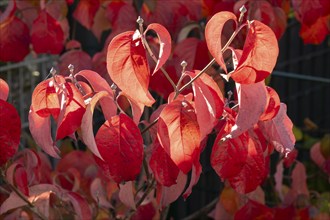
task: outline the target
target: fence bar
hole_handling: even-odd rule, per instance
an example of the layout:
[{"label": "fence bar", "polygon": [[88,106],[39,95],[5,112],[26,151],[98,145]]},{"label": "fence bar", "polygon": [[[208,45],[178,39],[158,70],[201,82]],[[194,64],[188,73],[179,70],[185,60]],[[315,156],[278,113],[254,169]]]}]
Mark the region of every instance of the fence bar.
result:
[{"label": "fence bar", "polygon": [[325,83],[330,83],[330,79],[328,78],[313,76],[306,74],[308,75],[304,75],[295,73],[287,72],[277,71],[273,71],[271,75],[274,76],[290,78],[297,79],[312,81],[316,82]]}]

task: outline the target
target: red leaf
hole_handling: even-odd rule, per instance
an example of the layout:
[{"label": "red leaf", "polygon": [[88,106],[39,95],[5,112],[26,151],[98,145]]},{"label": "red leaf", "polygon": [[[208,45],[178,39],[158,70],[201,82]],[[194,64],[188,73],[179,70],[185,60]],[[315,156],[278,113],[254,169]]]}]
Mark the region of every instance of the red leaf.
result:
[{"label": "red leaf", "polygon": [[94,35],[95,35],[99,42],[100,42],[103,31],[105,31],[111,28],[111,26],[110,22],[106,17],[106,11],[102,6],[100,7],[99,7],[93,18],[93,24],[91,28],[92,31]]},{"label": "red leaf", "polygon": [[0,99],[4,101],[6,101],[8,97],[9,92],[9,88],[8,84],[4,80],[0,78]]},{"label": "red leaf", "polygon": [[45,152],[51,156],[56,158],[60,158],[59,155],[60,152],[56,146],[52,138],[51,134],[50,117],[46,117],[46,118],[39,116],[33,109],[33,105],[32,107],[31,105],[28,120],[29,118],[29,128],[32,136],[38,146],[42,148]]},{"label": "red leaf", "polygon": [[[82,118],[85,112],[85,104],[82,96],[78,89],[71,83],[68,82],[64,84],[64,88],[65,88],[62,94],[61,112],[58,119],[58,124],[56,136],[56,140],[62,139],[63,138],[72,134],[79,128],[81,124]],[[62,98],[65,97],[64,99]]]},{"label": "red leaf", "polygon": [[[49,117],[51,114],[56,120],[60,112],[60,103],[59,98],[57,93],[58,87],[57,89],[53,78],[50,78],[50,79],[43,81],[36,86],[33,92],[32,97],[31,105],[36,113],[40,116],[43,117]],[[56,80],[60,80],[64,82],[64,78],[60,77],[56,77]]]},{"label": "red leaf", "polygon": [[9,1],[6,8],[4,12],[1,11],[0,14],[0,23],[2,23],[7,19],[11,17],[15,14],[17,8],[16,3],[16,1],[15,0],[13,1]]},{"label": "red leaf", "polygon": [[[196,80],[192,83],[193,91],[194,91],[195,107],[197,118],[198,123],[200,128],[201,140],[205,138],[212,130],[217,123],[223,112],[224,103],[222,94],[219,87],[216,83],[209,75],[203,74]],[[200,72],[198,71],[188,73],[192,78]]]},{"label": "red leaf", "polygon": [[275,90],[270,87],[266,86],[267,92],[267,103],[266,108],[264,112],[260,117],[259,120],[264,121],[269,120],[275,117],[278,112],[280,108],[280,99],[278,95]]},{"label": "red leaf", "polygon": [[111,42],[108,47],[107,62],[107,68],[111,78],[117,85],[129,98],[133,100],[144,104],[150,106],[155,102],[148,90],[150,73],[145,50],[142,43],[140,36],[137,36],[138,32],[135,33],[131,31],[117,35]]},{"label": "red leaf", "polygon": [[286,105],[283,103],[281,103],[280,108],[278,113],[272,120],[264,121],[260,121],[258,124],[263,133],[268,141],[273,145],[278,152],[286,154],[292,150],[293,150],[295,143],[295,138],[292,131],[293,124],[289,118],[286,113]]},{"label": "red leaf", "polygon": [[104,161],[96,158],[97,163],[105,170],[107,176],[111,178],[116,182],[119,183],[123,181],[135,180],[136,176],[140,173],[143,157],[143,142],[142,137],[138,128],[132,120],[127,116],[122,114],[114,116],[103,124],[96,134],[96,141],[98,149]]},{"label": "red leaf", "polygon": [[21,20],[15,16],[11,16],[0,23],[1,28],[0,55],[0,60],[4,62],[17,62],[22,61],[25,57],[30,51],[29,46],[30,42],[30,38],[28,26]]},{"label": "red leaf", "polygon": [[131,220],[152,220],[159,216],[155,216],[156,214],[156,208],[155,208],[153,203],[152,202],[148,202],[150,203],[144,204],[139,206],[137,210],[131,218]]},{"label": "red leaf", "polygon": [[136,125],[138,125],[140,121],[140,119],[144,110],[144,104],[138,103],[133,100],[131,100],[123,93],[119,93],[116,100],[118,106],[122,112],[127,114],[131,116]]},{"label": "red leaf", "polygon": [[205,30],[205,37],[207,44],[208,47],[211,54],[224,71],[227,72],[227,70],[223,57],[222,46],[221,35],[222,37],[222,32],[226,22],[230,20],[233,20],[237,25],[237,20],[235,15],[234,14],[230,12],[224,11],[225,12],[220,12],[216,14],[210,19],[206,25]]},{"label": "red leaf", "polygon": [[100,100],[100,104],[102,108],[103,114],[105,115],[105,119],[109,119],[114,115],[117,113],[117,107],[114,101],[113,95],[114,97],[113,91],[110,87],[106,80],[102,78],[99,74],[93,71],[89,70],[83,70],[79,72],[74,76],[77,78],[81,76],[87,80],[92,87],[95,92],[97,92],[106,91],[109,95]]},{"label": "red leaf", "polygon": [[292,179],[291,188],[295,191],[296,195],[303,194],[309,197],[309,193],[307,185],[307,180],[306,169],[304,165],[300,162],[297,161],[297,162],[292,172],[291,177]]},{"label": "red leaf", "polygon": [[160,46],[157,64],[153,72],[153,74],[157,72],[165,63],[169,57],[171,53],[171,37],[169,33],[165,27],[157,23],[153,23],[149,25],[145,31],[144,34],[145,36],[149,30],[151,30],[155,31],[159,39],[159,42]]},{"label": "red leaf", "polygon": [[97,102],[102,101],[99,99],[103,99],[110,96],[106,91],[103,91],[99,92],[93,96],[90,102],[86,107],[86,111],[83,116],[81,124],[81,137],[83,141],[93,154],[102,159],[102,157],[99,152],[94,138],[93,127],[93,122],[92,124],[93,119],[93,115],[95,106],[96,106]]},{"label": "red leaf", "polygon": [[200,137],[199,126],[197,122],[197,118],[194,109],[192,105],[185,101],[176,100],[167,105],[160,114],[158,124],[158,130],[157,135],[159,139],[160,143],[166,152],[178,167],[182,171],[186,174],[191,170],[194,161],[199,157],[200,149]]},{"label": "red leaf", "polygon": [[286,155],[285,156],[283,159],[283,163],[286,168],[288,168],[293,164],[297,157],[298,153],[299,152],[295,149],[294,149],[291,151]]},{"label": "red leaf", "polygon": [[180,171],[177,180],[177,184],[170,186],[171,187],[162,186],[160,194],[161,198],[160,199],[160,209],[162,209],[178,199],[178,198],[182,193],[185,187],[187,180],[187,175],[186,175],[181,172]]},{"label": "red leaf", "polygon": [[65,155],[59,162],[56,167],[56,171],[59,172],[65,172],[70,167],[77,169],[80,172],[81,176],[85,173],[86,169],[91,165],[95,164],[95,162],[91,154],[90,153],[76,150]]},{"label": "red leaf", "polygon": [[304,42],[304,44],[321,44],[330,33],[330,24],[329,26],[330,20],[330,15],[326,16],[320,17],[316,20],[317,21],[310,26],[309,26],[303,23],[302,25],[299,33]]},{"label": "red leaf", "polygon": [[235,82],[243,84],[249,84],[261,81],[265,79],[272,71],[276,63],[278,54],[279,53],[278,44],[276,37],[273,32],[269,27],[264,24],[260,22],[255,20],[250,23],[250,28],[247,35],[244,46],[242,55],[237,67],[234,72],[231,73],[231,77]]},{"label": "red leaf", "polygon": [[275,188],[277,192],[280,199],[283,200],[283,194],[282,190],[283,184],[283,171],[284,169],[283,164],[283,160],[282,160],[277,164],[276,169],[276,173],[274,174],[275,184]]},{"label": "red leaf", "polygon": [[157,138],[153,143],[153,148],[149,163],[151,169],[158,183],[160,183],[160,184],[168,187],[175,184],[179,173],[179,169],[178,168],[162,147],[159,142]]},{"label": "red leaf", "polygon": [[136,205],[134,200],[134,196],[133,189],[132,181],[129,181],[123,184],[119,184],[120,189],[119,192],[119,198],[123,204],[130,208],[134,210],[136,210]]},{"label": "red leaf", "polygon": [[73,17],[78,21],[86,28],[89,30],[92,28],[94,22],[94,18],[97,12],[100,7],[100,0],[80,0],[74,12],[73,13]]},{"label": "red leaf", "polygon": [[60,59],[59,60],[59,66],[60,74],[66,76],[68,76],[70,73],[68,69],[68,67],[71,63],[74,67],[75,72],[77,72],[86,69],[91,69],[92,67],[92,60],[90,56],[85,52],[81,50],[70,50],[61,55]]},{"label": "red leaf", "polygon": [[13,155],[17,152],[20,141],[21,129],[21,121],[17,111],[14,106],[1,99],[0,100],[0,144],[1,142],[0,149],[0,166],[4,165]]},{"label": "red leaf", "polygon": [[59,54],[63,50],[64,40],[64,33],[61,26],[58,21],[48,14],[47,11],[43,10],[39,13],[39,16],[34,20],[33,25],[31,29],[31,42],[33,46],[34,51],[39,54],[42,53]]},{"label": "red leaf", "polygon": [[[265,110],[267,102],[267,93],[265,85],[263,81],[258,83],[250,84],[240,84],[236,83],[238,98],[239,109],[235,124],[231,129],[230,133],[225,138],[234,138],[249,129],[253,127],[258,122],[260,117]],[[257,94],[257,99],[256,97]]]},{"label": "red leaf", "polygon": [[20,166],[15,170],[14,181],[15,179],[15,184],[18,188],[21,191],[27,196],[29,195],[28,182],[27,174],[27,170],[24,167]]},{"label": "red leaf", "polygon": [[249,200],[240,210],[236,212],[235,217],[234,219],[237,220],[245,219],[249,220],[258,219],[266,220],[270,220],[274,219],[274,213],[272,209],[266,206],[256,202],[252,200]]}]

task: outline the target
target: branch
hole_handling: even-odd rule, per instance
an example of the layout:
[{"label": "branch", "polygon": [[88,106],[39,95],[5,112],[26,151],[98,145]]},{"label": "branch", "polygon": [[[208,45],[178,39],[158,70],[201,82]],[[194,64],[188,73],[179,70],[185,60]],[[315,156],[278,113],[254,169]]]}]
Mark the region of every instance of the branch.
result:
[{"label": "branch", "polygon": [[188,220],[199,219],[209,213],[216,205],[219,199],[217,198],[215,198],[215,199],[205,206],[203,207],[199,210],[184,218],[182,219],[184,220]]}]

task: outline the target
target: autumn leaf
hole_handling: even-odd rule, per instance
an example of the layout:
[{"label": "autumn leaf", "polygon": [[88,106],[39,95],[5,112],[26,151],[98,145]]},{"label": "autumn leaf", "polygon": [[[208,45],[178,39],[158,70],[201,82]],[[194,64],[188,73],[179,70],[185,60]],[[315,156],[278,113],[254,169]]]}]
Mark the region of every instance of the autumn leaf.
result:
[{"label": "autumn leaf", "polygon": [[173,161],[168,155],[162,147],[159,142],[157,138],[153,144],[153,148],[149,162],[150,167],[158,183],[159,183],[164,186],[168,187],[172,185],[176,184],[176,181],[179,174],[179,170],[175,163]]},{"label": "autumn leaf", "polygon": [[94,19],[97,12],[100,7],[100,0],[80,0],[78,4],[73,13],[73,17],[78,21],[86,28],[89,30],[91,29],[94,23]]},{"label": "autumn leaf", "polygon": [[293,125],[289,117],[287,116],[286,111],[286,106],[283,102],[282,104],[281,102],[279,111],[276,116],[272,119],[267,121],[260,121],[258,124],[263,133],[268,141],[273,145],[278,152],[285,154],[293,150],[295,143],[295,138],[293,134],[292,129]]},{"label": "autumn leaf", "polygon": [[118,35],[111,41],[108,47],[107,62],[107,68],[111,78],[116,85],[131,99],[144,104],[147,106],[151,106],[155,101],[151,95],[148,90],[150,73],[145,50],[138,32],[129,31]]},{"label": "autumn leaf", "polygon": [[264,121],[269,120],[275,117],[278,112],[280,108],[280,99],[278,95],[274,89],[270,87],[266,86],[267,94],[267,103],[266,108],[262,115],[260,116],[259,120]]},{"label": "autumn leaf", "polygon": [[143,142],[142,137],[138,128],[132,120],[124,114],[121,114],[114,116],[103,124],[98,131],[95,138],[98,149],[104,161],[100,159],[96,158],[96,160],[108,177],[113,179],[115,182],[120,183],[123,181],[135,180],[136,176],[140,173],[143,157]]},{"label": "autumn leaf", "polygon": [[197,122],[197,117],[194,110],[193,106],[186,101],[182,101],[176,100],[167,105],[160,114],[158,124],[158,130],[157,135],[160,143],[166,152],[178,167],[182,171],[186,174],[191,170],[193,163],[199,155],[200,151],[200,137],[199,126]]},{"label": "autumn leaf", "polygon": [[154,75],[165,63],[169,57],[171,53],[171,37],[169,33],[165,27],[157,23],[153,23],[149,25],[145,31],[144,34],[146,37],[147,32],[151,30],[153,30],[157,35],[159,39],[159,44],[160,46],[158,58],[156,66],[153,72]]},{"label": "autumn leaf", "polygon": [[274,33],[269,27],[259,21],[256,20],[249,23],[250,27],[244,44],[243,51],[242,55],[239,61],[237,68],[231,74],[231,78],[236,82],[242,84],[249,84],[259,82],[265,79],[272,71],[276,63],[279,51],[278,47],[278,43]]},{"label": "autumn leaf", "polygon": [[217,14],[213,15],[206,25],[205,30],[205,38],[210,52],[222,69],[226,72],[227,72],[226,64],[225,63],[223,57],[222,47],[223,47],[221,38],[223,29],[225,25],[225,23],[231,20],[235,22],[236,25],[237,23],[236,15],[230,12],[225,11],[223,12],[218,12]]},{"label": "autumn leaf", "polygon": [[252,200],[248,200],[248,202],[239,210],[235,213],[235,217],[234,218],[235,220],[248,219],[263,219],[267,220],[274,219],[274,211],[270,208],[264,205],[259,203]]},{"label": "autumn leaf", "polygon": [[92,60],[90,56],[85,52],[81,50],[71,50],[62,54],[60,58],[59,57],[59,62],[58,67],[61,75],[65,76],[69,76],[70,72],[68,69],[68,67],[71,63],[74,67],[75,72],[78,72],[82,70],[87,70],[92,68]]},{"label": "autumn leaf", "polygon": [[5,80],[4,80],[0,78],[0,99],[4,101],[6,101],[8,97],[9,93],[9,87]]},{"label": "autumn leaf", "polygon": [[1,142],[0,149],[0,166],[4,165],[13,155],[17,152],[20,141],[21,129],[21,121],[18,113],[14,106],[7,102],[1,99],[0,100],[0,144]]},{"label": "autumn leaf", "polygon": [[22,61],[25,57],[30,51],[29,47],[30,41],[30,36],[28,26],[20,19],[14,16],[12,16],[0,22],[1,31],[0,52],[0,60],[4,62],[17,62]]},{"label": "autumn leaf", "polygon": [[31,41],[34,51],[39,54],[42,53],[59,54],[63,50],[64,38],[64,33],[58,21],[48,14],[48,11],[42,10],[34,21],[31,30]]}]

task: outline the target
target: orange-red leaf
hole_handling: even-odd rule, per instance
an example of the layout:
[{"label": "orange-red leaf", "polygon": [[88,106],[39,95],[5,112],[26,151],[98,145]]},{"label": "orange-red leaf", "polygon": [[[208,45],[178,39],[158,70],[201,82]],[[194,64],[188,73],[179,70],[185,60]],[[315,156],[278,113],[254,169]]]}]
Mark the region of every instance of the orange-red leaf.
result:
[{"label": "orange-red leaf", "polygon": [[6,101],[8,97],[9,92],[9,88],[8,84],[4,80],[0,78],[0,99],[4,101]]},{"label": "orange-red leaf", "polygon": [[146,36],[146,33],[150,30],[151,30],[155,31],[159,39],[160,48],[159,51],[158,60],[155,68],[153,72],[153,74],[157,72],[165,63],[169,57],[171,53],[171,37],[169,33],[165,27],[157,23],[153,23],[149,25],[148,26],[144,33]]},{"label": "orange-red leaf", "polygon": [[138,128],[132,120],[128,116],[121,114],[112,117],[112,118],[104,123],[98,131],[95,138],[98,149],[104,161],[100,159],[96,158],[96,160],[103,169],[108,177],[113,179],[115,182],[120,183],[123,181],[135,180],[136,176],[140,173],[143,157],[143,142],[142,137]]},{"label": "orange-red leaf", "polygon": [[233,13],[225,11],[224,12],[220,12],[216,14],[210,19],[205,28],[205,38],[210,52],[217,62],[226,73],[227,69],[223,58],[222,51],[222,43],[221,38],[223,29],[227,21],[233,20],[236,25],[237,21],[236,17]]},{"label": "orange-red leaf", "polygon": [[149,67],[147,62],[146,53],[141,40],[137,32],[128,31],[118,35],[111,41],[108,47],[107,62],[107,68],[111,78],[124,93],[131,99],[144,104],[150,107],[155,101],[151,95],[148,90],[150,73],[149,71]]},{"label": "orange-red leaf", "polygon": [[80,0],[74,12],[73,13],[73,17],[78,21],[86,28],[90,30],[92,27],[94,22],[94,18],[100,6],[100,0]]},{"label": "orange-red leaf", "polygon": [[272,30],[267,26],[259,21],[254,21],[250,22],[249,26],[250,26],[245,42],[242,55],[240,59],[237,67],[231,75],[232,79],[238,83],[245,84],[249,84],[261,81],[265,79],[272,71],[276,63],[278,54],[279,53],[278,44],[276,37]]},{"label": "orange-red leaf", "polygon": [[264,112],[260,117],[259,120],[264,121],[269,120],[275,117],[278,112],[280,108],[280,99],[278,95],[275,90],[270,87],[266,86],[267,94],[267,103],[266,108]]},{"label": "orange-red leaf", "polygon": [[176,100],[167,105],[160,114],[158,124],[158,130],[157,135],[163,148],[170,157],[179,168],[179,169],[185,173],[187,173],[191,170],[193,163],[199,155],[200,151],[200,137],[199,126],[197,122],[197,117],[193,107],[189,102]]},{"label": "orange-red leaf", "polygon": [[34,20],[33,25],[31,29],[31,42],[33,46],[34,51],[39,54],[42,53],[59,54],[62,50],[64,46],[64,33],[61,26],[58,21],[48,14],[48,12],[44,10],[39,13],[39,16]]},{"label": "orange-red leaf", "polygon": [[21,121],[17,111],[14,106],[1,99],[0,100],[0,155],[0,166],[4,165],[16,152],[18,150],[18,146],[20,141],[21,127]]}]

